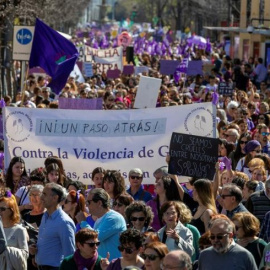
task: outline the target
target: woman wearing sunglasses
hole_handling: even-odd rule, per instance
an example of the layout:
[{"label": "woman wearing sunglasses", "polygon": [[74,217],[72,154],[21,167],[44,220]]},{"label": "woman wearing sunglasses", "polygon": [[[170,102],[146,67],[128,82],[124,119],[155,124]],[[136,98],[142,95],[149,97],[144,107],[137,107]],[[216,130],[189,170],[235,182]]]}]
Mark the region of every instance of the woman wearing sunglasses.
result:
[{"label": "woman wearing sunglasses", "polygon": [[148,206],[142,201],[135,201],[129,205],[126,209],[125,213],[129,228],[134,228],[138,230],[142,233],[149,231],[150,231],[154,232],[155,230],[149,225],[152,223],[153,217],[154,216],[150,206]]},{"label": "woman wearing sunglasses", "polygon": [[160,266],[162,263],[163,259],[169,251],[166,245],[160,242],[154,242],[150,243],[145,246],[145,250],[143,254],[140,256],[144,259],[145,263],[145,269],[148,270],[156,270],[161,269]]},{"label": "woman wearing sunglasses", "polygon": [[101,270],[104,265],[105,261],[98,254],[98,247],[100,243],[98,240],[98,234],[96,231],[86,228],[85,228],[77,232],[75,236],[75,241],[77,249],[74,254],[69,256],[64,259],[60,266],[60,270],[77,270],[75,269],[81,270],[86,269],[97,270]]},{"label": "woman wearing sunglasses", "polygon": [[140,231],[132,228],[125,231],[121,233],[120,238],[120,245],[118,248],[121,253],[122,257],[112,260],[107,269],[108,270],[121,270],[129,266],[135,266],[141,269],[145,269],[144,265],[144,261],[140,256],[142,249],[144,238]]},{"label": "woman wearing sunglasses", "polygon": [[246,144],[244,148],[244,152],[246,153],[246,156],[240,159],[237,164],[236,169],[236,171],[240,171],[245,173],[249,176],[250,176],[249,167],[248,169],[248,164],[252,159],[256,157],[257,154],[261,153],[261,145],[258,141],[254,140],[251,140]]},{"label": "woman wearing sunglasses", "polygon": [[227,156],[231,159],[232,163],[232,168],[234,171],[236,167],[239,160],[245,156],[246,154],[244,150],[245,145],[252,139],[251,136],[252,135],[248,132],[242,134],[241,135],[237,143],[237,145],[235,151],[232,152]]},{"label": "woman wearing sunglasses", "polygon": [[19,209],[17,205],[15,197],[12,194],[10,190],[3,189],[1,190],[0,205],[0,216],[3,224],[6,241],[8,247],[12,247],[16,249],[16,260],[20,260],[22,265],[21,269],[27,269],[23,265],[26,266],[27,262],[26,262],[28,255],[28,246],[27,242],[28,236],[26,229],[20,225],[20,214]]},{"label": "woman wearing sunglasses", "polygon": [[232,220],[235,226],[235,233],[237,240],[236,239],[237,244],[238,244],[245,248],[252,253],[256,262],[257,266],[259,267],[262,257],[264,249],[267,244],[265,241],[257,237],[258,234],[260,230],[260,222],[255,216],[248,212],[240,212],[242,213],[238,213],[233,216]]},{"label": "woman wearing sunglasses", "polygon": [[120,194],[120,195],[116,197],[114,202],[113,205],[113,210],[114,210],[119,213],[125,218],[126,222],[127,222],[126,216],[125,213],[126,207],[127,207],[134,201],[133,197],[132,197],[128,194]]},{"label": "woman wearing sunglasses", "polygon": [[88,215],[86,209],[85,199],[83,195],[79,193],[81,192],[79,191],[76,192],[76,191],[73,190],[69,192],[65,201],[64,202],[63,210],[71,217],[77,227],[79,222],[76,218],[76,217],[79,212],[83,214],[85,219]]}]

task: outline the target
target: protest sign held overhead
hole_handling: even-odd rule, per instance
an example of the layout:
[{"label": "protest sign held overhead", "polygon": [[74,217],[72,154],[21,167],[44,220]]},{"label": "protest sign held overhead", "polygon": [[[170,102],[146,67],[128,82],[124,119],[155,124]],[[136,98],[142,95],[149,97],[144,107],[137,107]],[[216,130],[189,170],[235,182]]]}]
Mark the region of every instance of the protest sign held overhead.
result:
[{"label": "protest sign held overhead", "polygon": [[161,83],[161,79],[152,78],[144,76],[141,76],[139,85],[135,101],[134,108],[155,108],[156,106],[159,91]]},{"label": "protest sign held overhead", "polygon": [[107,73],[108,70],[113,70],[117,69],[121,71],[123,70],[123,65],[122,61],[123,55],[123,48],[121,47],[105,49],[106,50],[95,49],[85,45],[85,49],[86,61],[89,62],[93,61],[92,62],[96,63],[97,72],[101,74],[102,73]]},{"label": "protest sign held overhead", "polygon": [[[215,165],[218,160],[218,139],[207,137],[203,137],[197,136],[178,133],[173,132],[171,139],[169,153],[170,157],[169,168],[169,173],[178,175],[182,176],[186,176],[198,178],[207,178],[212,180],[215,173]],[[198,114],[195,119],[194,123],[194,127],[199,131],[200,129],[203,133],[205,126],[205,120]]]}]

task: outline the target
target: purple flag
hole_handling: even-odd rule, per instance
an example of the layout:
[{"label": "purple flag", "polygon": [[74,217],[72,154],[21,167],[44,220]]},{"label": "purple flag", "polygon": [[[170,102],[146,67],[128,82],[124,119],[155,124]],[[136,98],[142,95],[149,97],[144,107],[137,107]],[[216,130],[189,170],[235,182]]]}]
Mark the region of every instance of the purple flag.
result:
[{"label": "purple flag", "polygon": [[76,61],[78,57],[78,52],[74,44],[65,38],[60,34],[56,31],[51,28],[37,18],[36,23],[32,47],[29,63],[29,68],[38,67],[38,66],[44,69],[47,74],[51,76],[52,80],[48,86],[52,88],[54,92],[59,93],[65,85],[67,80],[75,65]]}]

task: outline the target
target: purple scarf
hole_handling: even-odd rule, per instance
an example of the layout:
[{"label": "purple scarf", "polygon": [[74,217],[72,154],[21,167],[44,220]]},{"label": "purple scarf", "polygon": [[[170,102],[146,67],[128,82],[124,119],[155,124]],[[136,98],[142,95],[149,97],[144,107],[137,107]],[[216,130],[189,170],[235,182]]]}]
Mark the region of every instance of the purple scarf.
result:
[{"label": "purple scarf", "polygon": [[79,249],[77,249],[74,254],[74,259],[78,270],[84,270],[86,267],[89,270],[93,269],[95,264],[98,257],[98,253],[96,252],[94,256],[92,258],[88,259],[83,258],[80,253]]}]

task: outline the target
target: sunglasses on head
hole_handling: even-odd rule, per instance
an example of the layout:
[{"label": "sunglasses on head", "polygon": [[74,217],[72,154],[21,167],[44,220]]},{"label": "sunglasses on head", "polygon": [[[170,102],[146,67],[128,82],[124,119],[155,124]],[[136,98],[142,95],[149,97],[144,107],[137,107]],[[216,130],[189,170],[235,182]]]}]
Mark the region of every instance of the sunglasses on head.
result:
[{"label": "sunglasses on head", "polygon": [[125,251],[127,254],[132,254],[134,251],[134,249],[130,248],[126,248],[122,246],[118,246],[118,250],[121,252]]},{"label": "sunglasses on head", "polygon": [[100,241],[96,242],[92,242],[90,243],[86,242],[83,244],[86,244],[90,247],[99,246],[100,245]]},{"label": "sunglasses on head", "polygon": [[159,257],[158,255],[150,254],[142,254],[141,256],[144,260],[149,259],[151,261],[157,260],[155,259]]},{"label": "sunglasses on head", "polygon": [[216,240],[214,239],[221,240],[227,235],[229,234],[227,233],[226,233],[222,235],[210,235],[210,237],[208,237],[212,240]]},{"label": "sunglasses on head", "polygon": [[118,202],[114,202],[113,205],[114,206],[122,207],[124,204]]},{"label": "sunglasses on head", "polygon": [[130,176],[130,178],[134,180],[135,179],[139,180],[142,179],[142,176]]},{"label": "sunglasses on head", "polygon": [[137,220],[141,221],[141,222],[145,220],[145,217],[131,217],[131,221],[137,221]]}]

